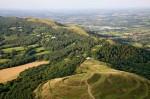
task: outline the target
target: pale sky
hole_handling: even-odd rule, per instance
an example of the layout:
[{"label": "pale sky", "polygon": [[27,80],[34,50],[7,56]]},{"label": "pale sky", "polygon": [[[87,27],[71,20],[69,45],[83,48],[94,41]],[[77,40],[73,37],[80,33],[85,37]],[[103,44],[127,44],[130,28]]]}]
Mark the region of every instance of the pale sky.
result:
[{"label": "pale sky", "polygon": [[0,0],[0,9],[33,9],[31,10],[42,9],[42,10],[45,9],[49,10],[52,9],[103,9],[120,8],[150,8],[150,0]]}]

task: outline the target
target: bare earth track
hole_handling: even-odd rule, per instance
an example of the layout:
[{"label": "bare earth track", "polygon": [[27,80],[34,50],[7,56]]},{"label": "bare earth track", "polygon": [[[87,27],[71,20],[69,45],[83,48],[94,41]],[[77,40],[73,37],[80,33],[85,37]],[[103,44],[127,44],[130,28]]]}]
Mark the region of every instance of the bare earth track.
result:
[{"label": "bare earth track", "polygon": [[17,78],[19,74],[25,70],[30,68],[39,66],[44,64],[48,64],[50,62],[46,61],[38,61],[30,63],[24,65],[20,65],[20,66],[9,68],[0,70],[0,83],[6,83],[4,82],[10,81]]},{"label": "bare earth track", "polygon": [[88,93],[91,98],[91,99],[95,99],[95,98],[92,93],[91,90],[91,88],[89,87],[91,87],[88,83],[87,81],[85,82],[88,87]]}]

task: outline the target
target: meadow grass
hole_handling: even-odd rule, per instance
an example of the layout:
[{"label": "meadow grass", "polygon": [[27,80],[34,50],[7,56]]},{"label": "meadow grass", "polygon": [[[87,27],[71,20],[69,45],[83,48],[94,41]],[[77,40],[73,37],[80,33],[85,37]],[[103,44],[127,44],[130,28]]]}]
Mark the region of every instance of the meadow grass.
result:
[{"label": "meadow grass", "polygon": [[11,53],[13,50],[18,51],[23,51],[24,49],[24,47],[13,47],[9,48],[2,49],[2,51],[4,51],[6,53]]},{"label": "meadow grass", "polygon": [[0,64],[6,63],[7,62],[11,60],[9,59],[0,59]]}]

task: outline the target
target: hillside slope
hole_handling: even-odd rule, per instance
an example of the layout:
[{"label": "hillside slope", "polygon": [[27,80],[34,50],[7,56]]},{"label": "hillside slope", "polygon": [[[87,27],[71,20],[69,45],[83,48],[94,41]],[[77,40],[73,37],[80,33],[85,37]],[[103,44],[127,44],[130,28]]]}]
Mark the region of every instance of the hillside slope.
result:
[{"label": "hillside slope", "polygon": [[112,69],[108,67],[106,63],[104,63],[94,60],[87,60],[83,63],[82,63],[80,67],[76,70],[76,74],[71,76],[60,78],[55,79],[51,80],[44,84],[42,84],[35,90],[36,98],[39,99],[149,99],[150,95],[150,81],[136,75],[129,73]]},{"label": "hillside slope", "polygon": [[76,33],[83,36],[89,36],[89,35],[85,30],[78,26],[74,25],[68,25],[67,28],[70,32]]},{"label": "hillside slope", "polygon": [[[91,37],[87,38],[88,33],[79,27],[75,26],[66,26],[62,24],[49,19],[28,18],[8,17],[1,17],[0,15],[0,69],[9,68],[9,67],[13,67],[38,60],[47,60],[49,59],[49,55],[51,56],[56,56],[56,53],[55,55],[51,55],[49,54],[53,54],[53,52],[57,50],[64,49],[64,51],[68,51],[64,48],[70,47],[74,47],[74,45],[76,46],[78,42],[83,41],[84,45],[86,45],[84,39],[88,40]],[[71,50],[70,48],[67,49]]]},{"label": "hillside slope", "polygon": [[0,84],[0,99],[34,99],[33,95],[33,91],[37,88],[39,84],[51,79],[67,76],[72,75],[76,69],[76,65],[77,67],[85,58],[90,53],[90,49],[96,44],[99,43],[94,41],[92,37],[83,35],[79,35],[82,33],[78,33],[74,31],[71,31],[68,26],[63,25],[54,21],[50,21],[42,19],[30,18],[20,18],[12,17],[8,18],[4,17],[0,17],[0,69],[15,67],[21,65],[31,62],[35,61],[39,61],[48,60],[50,64],[40,66],[38,67],[31,68],[21,72],[18,78],[5,84]]},{"label": "hillside slope", "polygon": [[[119,98],[123,99],[120,93],[126,93],[126,99],[136,99],[140,97],[138,96],[132,97],[133,92],[126,88],[131,87],[138,91],[132,91],[137,95],[148,97],[149,93],[147,90],[149,89],[149,81],[134,75],[129,74],[125,72],[117,71],[107,67],[107,64],[97,61],[92,60],[88,60],[83,63],[86,57],[93,57],[101,61],[107,62],[114,65],[112,65],[108,67],[118,66],[123,69],[115,68],[121,70],[125,70],[129,72],[136,73],[145,77],[149,78],[149,52],[135,48],[123,45],[121,46],[114,42],[97,38],[90,35],[88,37],[87,32],[78,27],[63,25],[54,21],[44,19],[28,18],[20,18],[12,17],[8,18],[0,17],[0,69],[15,67],[27,63],[39,60],[49,60],[51,64],[44,65],[26,70],[20,74],[18,78],[5,84],[0,84],[0,99],[34,99],[33,92],[41,83],[41,86],[35,91],[37,97],[44,98],[57,98],[70,99],[74,98],[76,99],[84,97],[84,99],[92,98],[93,99],[99,97],[106,99],[111,99],[107,96],[114,92],[116,93],[114,97],[115,99],[119,97]],[[51,84],[45,85],[44,83],[48,81],[49,79]],[[91,52],[91,49],[94,47],[95,52]],[[77,70],[75,69],[81,64],[82,64]],[[46,87],[43,90],[43,83]],[[106,88],[102,88],[101,85],[105,87]],[[128,51],[125,54],[124,51]],[[61,78],[59,79],[53,79],[55,78]],[[138,87],[132,87],[136,85]],[[112,63],[119,64],[115,65]]]}]

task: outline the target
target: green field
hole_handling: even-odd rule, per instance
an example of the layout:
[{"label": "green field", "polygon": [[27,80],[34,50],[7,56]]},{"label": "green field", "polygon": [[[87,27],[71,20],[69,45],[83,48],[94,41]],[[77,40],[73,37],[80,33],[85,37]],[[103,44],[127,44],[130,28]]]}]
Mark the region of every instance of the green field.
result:
[{"label": "green field", "polygon": [[20,52],[17,54],[23,54],[25,51],[26,50],[29,48],[31,48],[35,50],[36,54],[38,54],[47,53],[47,52],[44,47],[42,47],[37,44],[32,44],[34,45],[29,45],[26,47],[21,46],[17,47],[9,47],[12,45],[6,45],[2,47],[6,47],[2,49],[1,50],[5,53],[12,53],[13,51]]},{"label": "green field", "polygon": [[48,54],[51,52],[48,51],[43,51],[35,54],[36,56]]},{"label": "green field", "polygon": [[15,50],[16,51],[23,51],[24,49],[24,47],[13,47],[9,48],[2,49],[2,51],[4,51],[6,53],[10,53]]},{"label": "green field", "polygon": [[137,75],[125,72],[112,69],[106,66],[110,64],[108,64],[94,60],[87,60],[83,63],[82,63],[80,67],[76,70],[76,74],[74,75],[62,78],[58,78],[51,80],[44,84],[42,84],[34,91],[36,94],[36,98],[39,99],[43,99],[47,98],[54,99],[149,99],[150,95],[150,81],[138,76]]},{"label": "green field", "polygon": [[38,44],[35,44],[27,46],[30,48],[35,48],[40,46]]},{"label": "green field", "polygon": [[7,62],[12,60],[18,57],[21,57],[25,55],[26,53],[27,55],[27,51],[29,53],[33,51],[34,53],[33,52],[32,56],[40,56],[45,55],[50,53],[51,52],[47,50],[43,47],[39,46],[39,44],[34,44],[26,46],[27,47],[21,46],[14,46],[14,47],[11,45],[7,45],[7,43],[4,47],[3,45],[1,51],[3,52],[0,58],[0,64],[4,64],[7,63]]},{"label": "green field", "polygon": [[0,59],[0,64],[1,64],[5,63],[9,61],[9,59]]},{"label": "green field", "polygon": [[40,52],[45,50],[45,48],[43,47],[39,47],[35,49],[36,52]]}]

